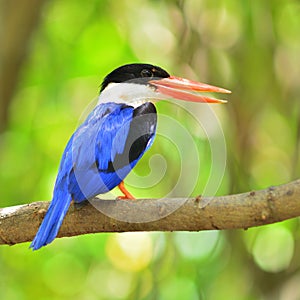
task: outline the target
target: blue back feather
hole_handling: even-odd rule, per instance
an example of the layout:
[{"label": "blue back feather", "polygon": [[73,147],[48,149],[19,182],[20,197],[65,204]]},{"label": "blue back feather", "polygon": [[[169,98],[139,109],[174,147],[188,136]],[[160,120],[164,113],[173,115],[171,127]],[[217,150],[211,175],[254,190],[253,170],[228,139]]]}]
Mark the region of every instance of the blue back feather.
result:
[{"label": "blue back feather", "polygon": [[[156,118],[154,119],[155,125],[152,125],[149,135],[146,139],[146,143],[145,147],[141,148],[133,161],[128,158],[129,153],[124,153],[132,119],[134,112],[134,108],[125,104],[107,103],[96,106],[82,125],[75,131],[68,143],[63,154],[53,193],[53,197],[45,217],[35,237],[30,246],[34,251],[46,245],[55,239],[72,200],[79,202],[89,199],[99,194],[106,193],[118,185],[128,174],[136,164],[143,154],[151,145],[153,141],[155,133]],[[126,159],[119,164],[122,154]]]}]

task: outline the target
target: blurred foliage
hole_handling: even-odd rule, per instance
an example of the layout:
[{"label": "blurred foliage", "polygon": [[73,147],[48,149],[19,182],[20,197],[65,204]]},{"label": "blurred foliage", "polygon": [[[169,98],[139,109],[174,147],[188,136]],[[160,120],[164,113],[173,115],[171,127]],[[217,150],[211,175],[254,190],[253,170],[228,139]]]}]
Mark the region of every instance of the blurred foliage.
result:
[{"label": "blurred foliage", "polygon": [[[0,136],[0,186],[2,207],[50,199],[60,157],[68,139],[83,118],[97,96],[101,80],[109,71],[122,64],[132,62],[150,62],[166,68],[170,73],[224,87],[233,90],[227,105],[212,108],[218,118],[203,130],[207,110],[200,106],[176,105],[166,102],[157,103],[160,116],[175,118],[189,134],[181,134],[177,127],[160,125],[156,142],[128,178],[133,193],[139,197],[194,195],[202,193],[209,176],[220,174],[223,180],[216,194],[226,194],[258,189],[287,182],[300,176],[299,148],[300,144],[300,2],[295,0],[257,1],[215,0],[164,1],[146,0],[130,1],[80,0],[66,1],[48,0],[28,46],[28,53],[15,95],[9,106],[10,118],[6,129]],[[28,251],[28,244],[0,248],[0,294],[3,299],[260,299],[299,299],[300,231],[298,218],[277,224],[241,231],[186,233],[145,233],[101,234],[59,239],[37,252]],[[227,146],[227,164],[223,178],[224,165],[218,162],[212,167],[211,141],[222,144],[223,136],[219,134],[218,125],[222,127]],[[201,170],[194,187],[188,185],[192,178],[190,171],[196,167],[192,159],[184,157],[189,149],[198,155]],[[179,173],[183,177],[176,189]],[[179,149],[173,139],[180,141]]]}]

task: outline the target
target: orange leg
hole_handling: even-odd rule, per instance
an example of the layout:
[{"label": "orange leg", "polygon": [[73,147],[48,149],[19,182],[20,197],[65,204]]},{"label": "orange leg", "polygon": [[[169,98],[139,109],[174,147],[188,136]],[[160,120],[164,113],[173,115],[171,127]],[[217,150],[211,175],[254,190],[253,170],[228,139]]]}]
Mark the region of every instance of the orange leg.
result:
[{"label": "orange leg", "polygon": [[125,188],[124,181],[122,181],[118,186],[118,187],[120,190],[124,195],[125,196],[120,196],[116,198],[120,199],[124,199],[122,200],[128,199],[133,200],[136,198]]}]

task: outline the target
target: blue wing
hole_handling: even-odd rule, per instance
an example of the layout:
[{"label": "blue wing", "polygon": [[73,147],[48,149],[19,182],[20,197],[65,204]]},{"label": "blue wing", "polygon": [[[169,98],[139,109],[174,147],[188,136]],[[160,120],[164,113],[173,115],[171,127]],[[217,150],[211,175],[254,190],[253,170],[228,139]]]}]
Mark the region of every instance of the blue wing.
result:
[{"label": "blue wing", "polygon": [[151,145],[154,138],[156,127],[156,111],[153,103],[146,103],[137,108],[123,104],[109,103],[105,103],[97,106],[87,119],[78,129],[74,134],[72,138],[72,153],[73,167],[69,176],[69,191],[75,201],[79,202],[93,197],[98,194],[105,193],[117,186],[128,174],[136,164],[143,154]]},{"label": "blue wing", "polygon": [[72,199],[76,202],[80,202],[106,192],[112,189],[122,181],[136,164],[143,154],[151,145],[154,138],[156,127],[156,111],[154,105],[150,103],[146,103],[135,109],[124,104],[108,103],[98,105],[91,113],[82,125],[74,133],[68,143],[63,154],[54,190],[53,197],[44,219],[38,230],[36,235],[30,246],[34,251],[51,242],[57,235],[60,227],[66,214]]}]

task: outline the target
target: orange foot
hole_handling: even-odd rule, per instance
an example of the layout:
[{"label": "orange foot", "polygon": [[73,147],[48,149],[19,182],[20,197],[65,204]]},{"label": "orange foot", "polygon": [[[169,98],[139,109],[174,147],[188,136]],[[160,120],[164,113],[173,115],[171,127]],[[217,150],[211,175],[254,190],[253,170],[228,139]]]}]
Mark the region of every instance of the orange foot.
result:
[{"label": "orange foot", "polygon": [[121,200],[129,199],[131,200],[135,200],[135,197],[125,188],[124,181],[122,181],[118,186],[118,187],[120,190],[124,195],[125,196],[118,196],[117,198]]}]

